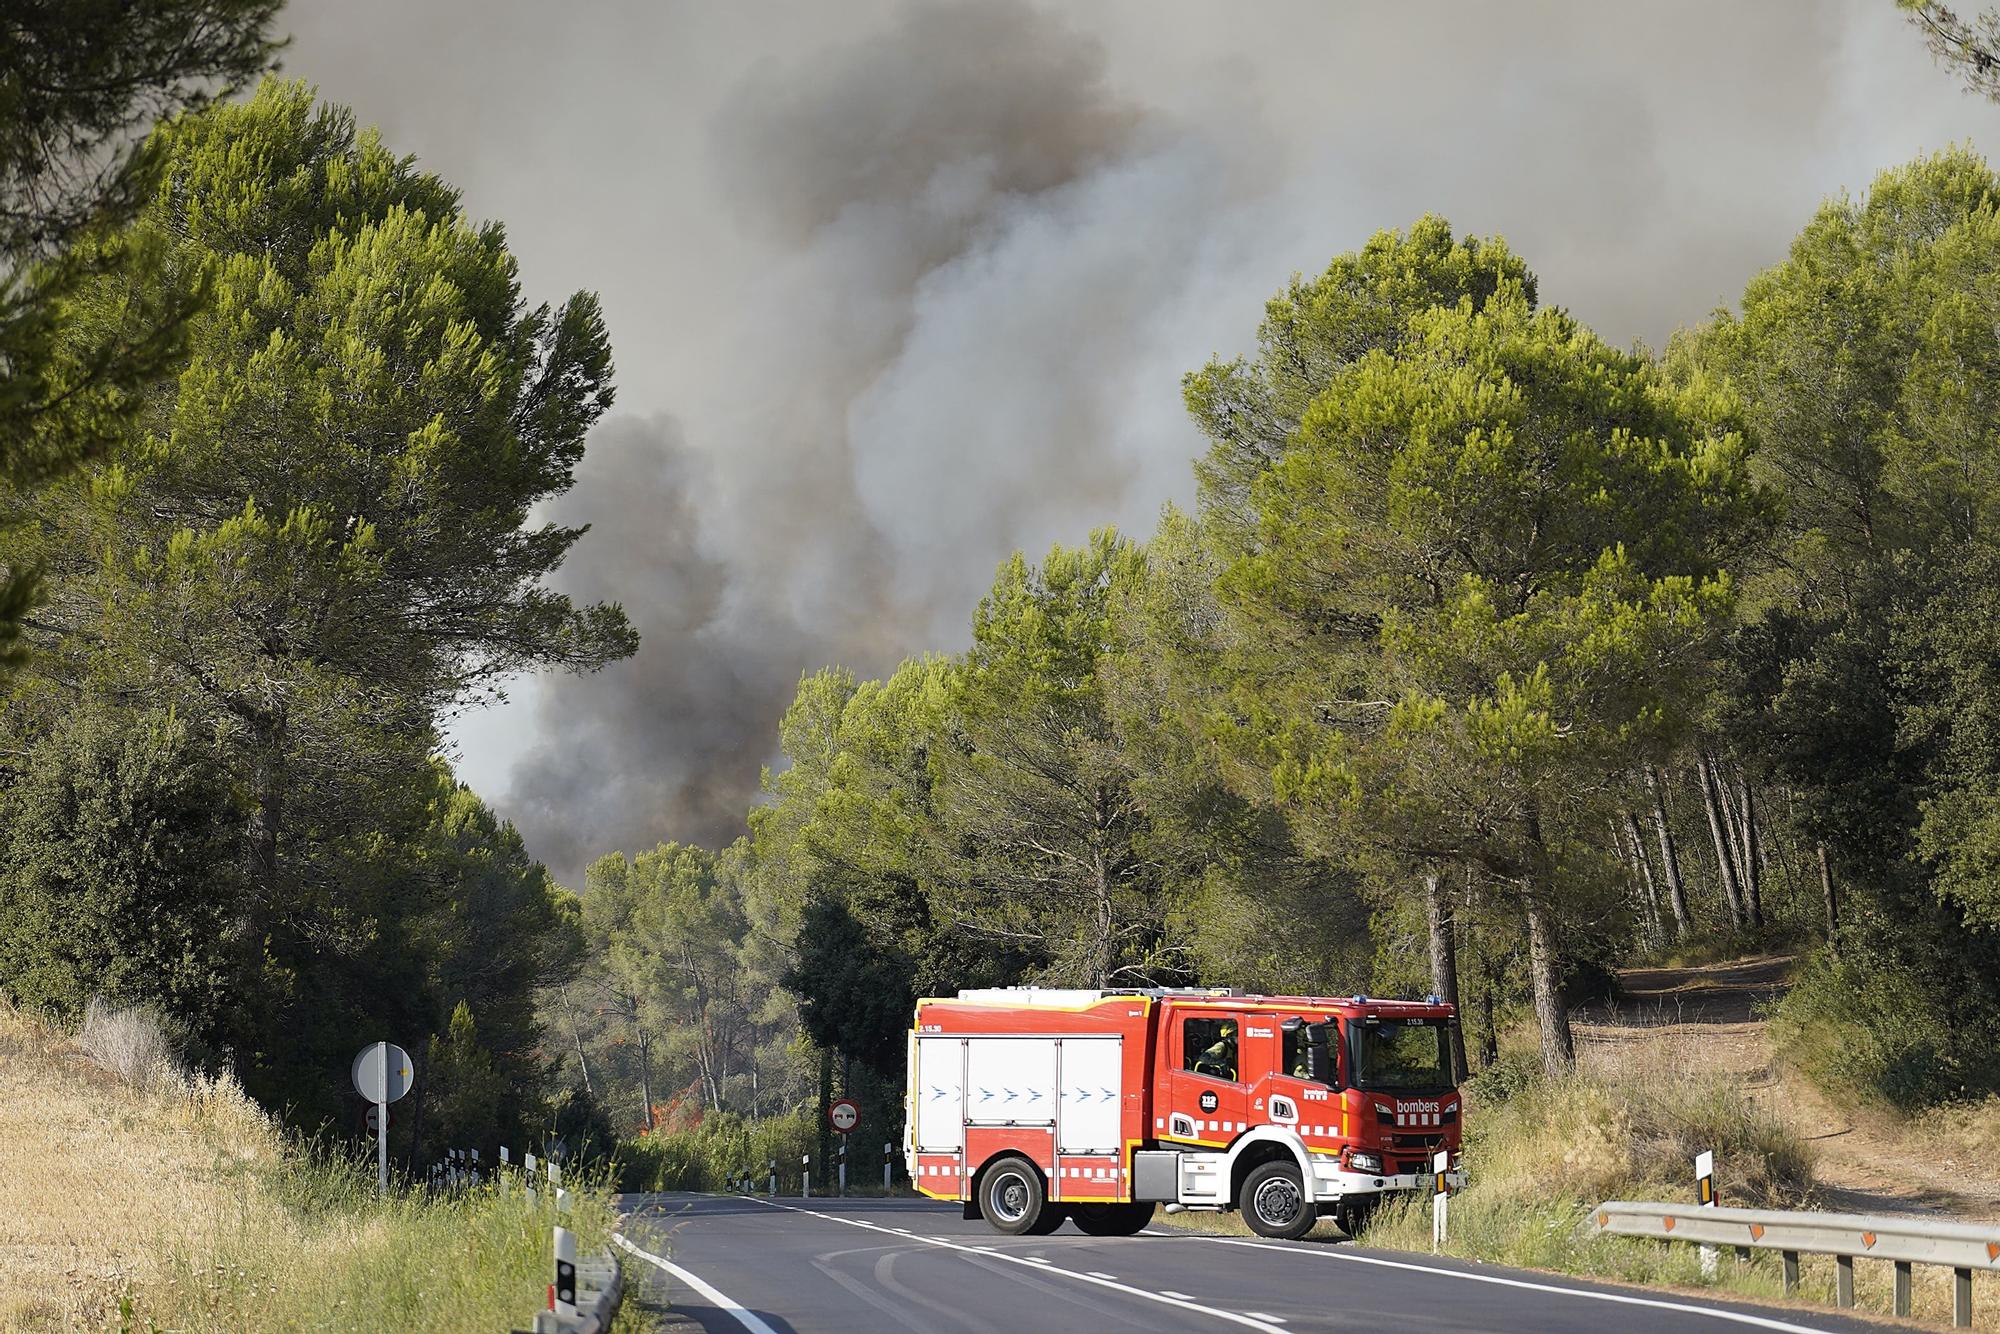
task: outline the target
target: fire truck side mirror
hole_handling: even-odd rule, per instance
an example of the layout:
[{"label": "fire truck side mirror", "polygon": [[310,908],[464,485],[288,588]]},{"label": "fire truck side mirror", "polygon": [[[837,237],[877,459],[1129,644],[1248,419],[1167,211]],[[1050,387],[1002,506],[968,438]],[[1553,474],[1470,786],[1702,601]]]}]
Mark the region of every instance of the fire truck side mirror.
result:
[{"label": "fire truck side mirror", "polygon": [[1331,1044],[1337,1033],[1337,1026],[1330,1022],[1319,1022],[1305,1026],[1305,1050],[1308,1078],[1330,1087],[1338,1087],[1337,1061]]}]

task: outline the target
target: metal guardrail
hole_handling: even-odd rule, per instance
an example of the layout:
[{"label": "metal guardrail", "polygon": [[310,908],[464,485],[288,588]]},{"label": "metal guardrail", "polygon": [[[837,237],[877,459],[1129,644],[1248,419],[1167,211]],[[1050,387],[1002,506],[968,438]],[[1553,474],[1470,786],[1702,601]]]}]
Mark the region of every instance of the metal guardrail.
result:
[{"label": "metal guardrail", "polygon": [[1969,1328],[1972,1316],[1972,1276],[1979,1272],[2000,1273],[2000,1226],[1943,1222],[1914,1217],[1861,1215],[1689,1205],[1654,1201],[1606,1201],[1593,1210],[1590,1222],[1602,1233],[1734,1248],[1743,1256],[1751,1249],[1774,1250],[1782,1254],[1785,1292],[1798,1289],[1800,1254],[1826,1254],[1836,1258],[1836,1304],[1842,1308],[1854,1306],[1854,1261],[1858,1258],[1880,1259],[1894,1263],[1894,1314],[1910,1315],[1912,1265],[1922,1263],[1954,1269],[1953,1324]]},{"label": "metal guardrail", "polygon": [[[601,1334],[609,1328],[621,1304],[623,1293],[622,1272],[612,1251],[607,1247],[598,1259],[581,1261],[574,1266],[573,1279],[575,1285],[574,1316],[565,1311],[551,1310],[536,1313],[534,1334]],[[557,1249],[559,1282],[562,1268],[562,1238],[558,1234]]]}]

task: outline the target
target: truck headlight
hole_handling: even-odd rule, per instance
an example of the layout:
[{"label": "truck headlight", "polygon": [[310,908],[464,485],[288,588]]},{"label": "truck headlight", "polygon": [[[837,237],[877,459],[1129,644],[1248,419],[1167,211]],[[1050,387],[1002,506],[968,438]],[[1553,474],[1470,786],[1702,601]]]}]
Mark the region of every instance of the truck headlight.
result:
[{"label": "truck headlight", "polygon": [[1378,1154],[1359,1150],[1349,1150],[1348,1163],[1352,1170],[1367,1173],[1380,1173],[1382,1169],[1382,1160]]}]

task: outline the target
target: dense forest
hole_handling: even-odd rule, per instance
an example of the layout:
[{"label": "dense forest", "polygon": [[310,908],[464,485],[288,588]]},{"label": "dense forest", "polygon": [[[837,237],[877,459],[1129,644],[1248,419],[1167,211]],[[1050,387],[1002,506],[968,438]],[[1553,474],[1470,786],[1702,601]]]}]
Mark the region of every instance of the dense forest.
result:
[{"label": "dense forest", "polygon": [[[1569,1016],[1629,960],[1782,943],[1810,957],[1779,1018],[1796,1058],[1825,1083],[1923,1101],[2000,1089],[2000,263],[2000,177],[1969,148],[1922,157],[1823,207],[1735,305],[1655,351],[1608,346],[1504,243],[1425,216],[1278,288],[1247,356],[1191,369],[1181,389],[1208,448],[1193,464],[1198,500],[1143,539],[1107,529],[1000,567],[960,653],[913,657],[880,681],[832,665],[801,680],[745,834],[731,846],[607,850],[570,893],[439,757],[442,724],[524,670],[592,671],[638,647],[617,606],[575,606],[545,585],[581,534],[530,517],[567,486],[613,390],[609,337],[591,296],[529,307],[500,227],[467,219],[453,190],[297,83],[212,102],[203,80],[251,81],[268,62],[271,4],[208,1],[127,11],[212,20],[165,92],[141,31],[130,70],[61,72],[129,97],[39,110],[45,132],[5,142],[0,331],[0,985],[16,1002],[73,1016],[96,994],[158,1007],[190,1049],[302,1125],[358,1129],[345,1063],[360,1041],[402,1034],[423,1068],[405,1150],[562,1128],[624,1133],[788,1115],[837,1090],[865,1093],[872,1141],[892,1137],[912,998],[978,984],[1211,985],[1316,993],[1436,993],[1461,1005],[1467,1070],[1494,1062],[1504,1033],[1528,1032],[1547,1072],[1573,1061]],[[157,116],[160,128],[122,157],[106,147]]]}]

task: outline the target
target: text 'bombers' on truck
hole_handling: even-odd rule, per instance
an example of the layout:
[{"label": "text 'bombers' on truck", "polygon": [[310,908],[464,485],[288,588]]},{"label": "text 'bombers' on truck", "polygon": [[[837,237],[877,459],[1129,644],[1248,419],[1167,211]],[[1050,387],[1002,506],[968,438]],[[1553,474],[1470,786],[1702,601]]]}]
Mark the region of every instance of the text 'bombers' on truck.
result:
[{"label": "text 'bombers' on truck", "polygon": [[1240,1208],[1255,1232],[1270,1237],[1300,1237],[1325,1213],[1351,1232],[1385,1192],[1431,1189],[1433,1154],[1448,1149],[1455,1186],[1459,1183],[1460,1106],[1447,1029],[1457,1020],[1450,1005],[1369,999],[1250,996],[1208,991],[1115,991],[1002,988],[919,1001],[910,1041],[905,1153],[910,1179],[926,1196],[959,1200],[1002,1232],[1047,1234],[1068,1218],[1091,1235],[1130,1235],[1145,1227],[1159,1201],[1201,1209]]}]

